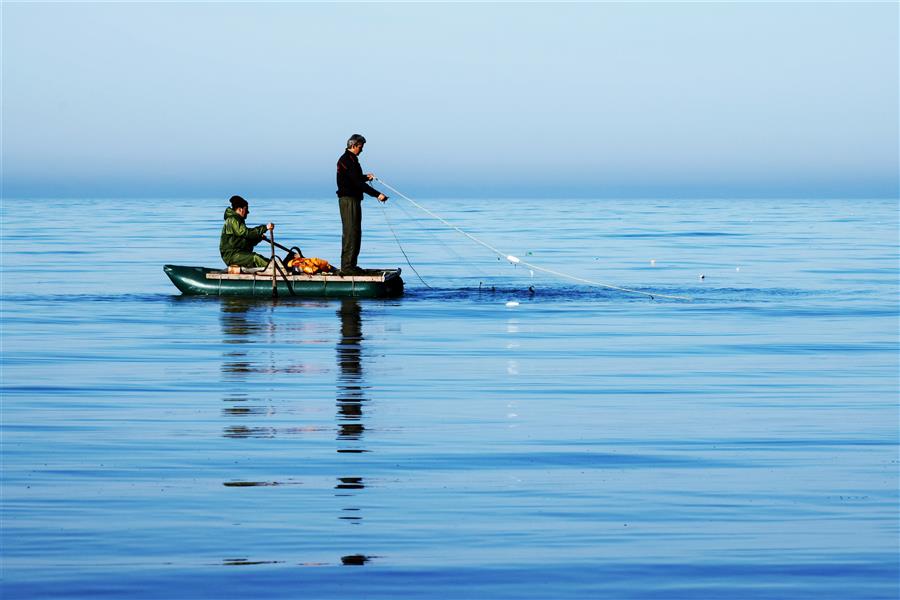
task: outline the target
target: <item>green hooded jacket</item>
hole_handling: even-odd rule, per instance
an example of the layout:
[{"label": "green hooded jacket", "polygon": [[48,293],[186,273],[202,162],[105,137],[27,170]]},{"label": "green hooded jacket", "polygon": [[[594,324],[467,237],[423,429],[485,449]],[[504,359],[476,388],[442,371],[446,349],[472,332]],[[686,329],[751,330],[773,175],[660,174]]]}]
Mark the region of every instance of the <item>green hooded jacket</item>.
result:
[{"label": "green hooded jacket", "polygon": [[224,217],[225,221],[222,230],[219,247],[221,257],[226,264],[239,264],[248,253],[252,254],[253,247],[261,241],[266,229],[265,225],[250,228],[246,226],[244,219],[230,207],[225,210]]}]

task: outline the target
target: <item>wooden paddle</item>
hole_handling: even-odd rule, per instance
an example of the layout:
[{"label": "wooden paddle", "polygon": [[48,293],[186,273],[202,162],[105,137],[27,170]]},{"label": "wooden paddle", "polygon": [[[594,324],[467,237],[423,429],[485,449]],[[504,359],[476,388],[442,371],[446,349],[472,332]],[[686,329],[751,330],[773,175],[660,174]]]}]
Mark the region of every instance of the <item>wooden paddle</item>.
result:
[{"label": "wooden paddle", "polygon": [[[284,247],[274,241],[274,230],[272,230],[271,239],[262,235],[262,239],[270,242],[272,248],[271,257],[273,269],[273,282],[272,293],[273,297],[277,297],[277,285],[276,272],[281,275],[282,279],[284,280],[289,291],[292,296],[296,295],[291,282],[288,278],[284,271],[275,259],[275,247],[283,249],[289,252],[293,252],[293,250]],[[299,248],[296,248],[298,254],[302,257]]]},{"label": "wooden paddle", "polygon": [[274,238],[271,240],[263,235],[261,240],[271,242],[276,247],[287,252],[293,252],[296,250],[297,255],[303,258],[304,256],[301,251],[298,247],[288,248],[280,244],[274,242]]},{"label": "wooden paddle", "polygon": [[271,229],[271,239],[269,240],[271,244],[271,251],[272,273],[272,294],[273,298],[277,298],[277,266],[275,262],[275,252],[274,229]]}]

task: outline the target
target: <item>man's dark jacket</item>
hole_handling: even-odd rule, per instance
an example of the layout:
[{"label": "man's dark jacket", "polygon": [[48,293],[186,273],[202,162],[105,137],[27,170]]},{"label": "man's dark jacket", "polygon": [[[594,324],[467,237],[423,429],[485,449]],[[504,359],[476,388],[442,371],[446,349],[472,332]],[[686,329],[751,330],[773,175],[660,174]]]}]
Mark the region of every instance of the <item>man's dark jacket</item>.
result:
[{"label": "man's dark jacket", "polygon": [[376,197],[381,194],[368,184],[366,176],[364,175],[357,156],[347,149],[337,162],[337,174],[336,178],[338,188],[336,192],[338,197],[351,197],[362,201],[363,193]]}]

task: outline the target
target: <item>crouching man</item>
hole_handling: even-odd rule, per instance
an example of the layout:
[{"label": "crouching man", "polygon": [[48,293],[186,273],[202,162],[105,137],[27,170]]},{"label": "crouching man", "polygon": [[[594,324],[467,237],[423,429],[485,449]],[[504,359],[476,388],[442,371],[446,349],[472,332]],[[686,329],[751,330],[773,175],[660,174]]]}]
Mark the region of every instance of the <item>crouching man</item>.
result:
[{"label": "crouching man", "polygon": [[224,223],[220,239],[220,254],[226,265],[237,265],[243,267],[266,267],[269,261],[260,254],[253,252],[253,248],[261,241],[266,231],[274,230],[274,223],[248,228],[244,222],[249,212],[248,202],[240,196],[232,196],[230,200],[231,206],[224,211]]}]

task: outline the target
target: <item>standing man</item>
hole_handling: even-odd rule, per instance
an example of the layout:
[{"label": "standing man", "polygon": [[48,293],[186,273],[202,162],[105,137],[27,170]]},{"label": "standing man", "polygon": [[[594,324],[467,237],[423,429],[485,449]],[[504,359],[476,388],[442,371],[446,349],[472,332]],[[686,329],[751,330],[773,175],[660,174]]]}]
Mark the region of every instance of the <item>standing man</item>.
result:
[{"label": "standing man", "polygon": [[346,150],[337,162],[337,192],[342,223],[342,247],[340,271],[342,275],[358,275],[364,272],[357,264],[361,243],[361,202],[364,194],[375,197],[383,203],[389,198],[375,189],[367,183],[375,178],[374,173],[363,174],[358,158],[367,140],[362,135],[354,134],[348,139]]}]

